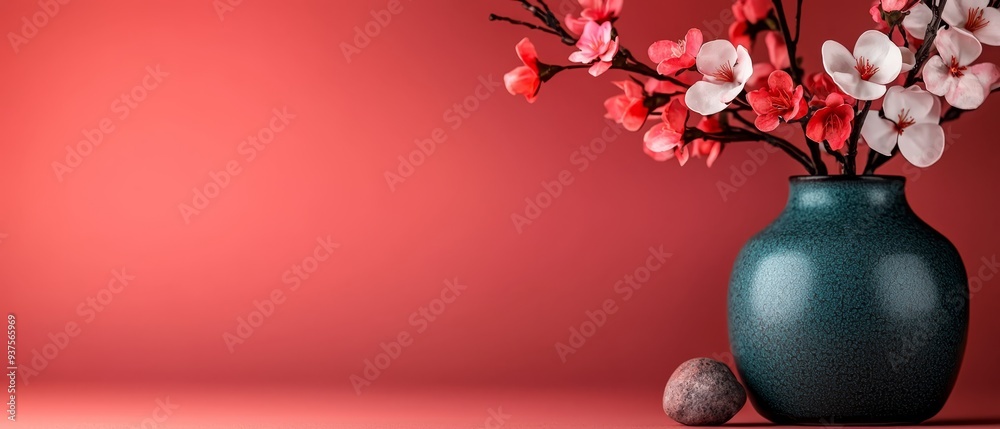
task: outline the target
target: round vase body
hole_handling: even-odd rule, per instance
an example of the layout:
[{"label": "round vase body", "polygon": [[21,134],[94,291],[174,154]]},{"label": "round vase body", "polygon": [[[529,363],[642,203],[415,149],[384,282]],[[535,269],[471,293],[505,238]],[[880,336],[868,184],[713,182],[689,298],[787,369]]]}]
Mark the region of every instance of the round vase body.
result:
[{"label": "round vase body", "polygon": [[962,260],[952,243],[914,215],[905,198],[903,177],[864,176],[860,177],[792,177],[788,204],[778,219],[747,242],[736,261],[731,278],[728,297],[729,336],[738,369],[755,409],[774,423],[829,425],[872,424],[913,424],[930,418],[944,406],[957,377],[967,337],[969,315],[967,278]]}]

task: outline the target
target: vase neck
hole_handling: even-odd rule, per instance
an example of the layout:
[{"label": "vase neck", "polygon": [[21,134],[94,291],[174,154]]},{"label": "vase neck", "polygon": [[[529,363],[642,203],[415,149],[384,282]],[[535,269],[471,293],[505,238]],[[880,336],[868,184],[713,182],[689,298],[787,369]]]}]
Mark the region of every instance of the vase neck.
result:
[{"label": "vase neck", "polygon": [[905,210],[909,209],[904,190],[905,181],[902,177],[886,176],[863,176],[859,177],[810,177],[792,178],[790,182],[790,193],[787,210],[825,211],[829,210],[842,211],[843,215],[863,213],[868,211]]}]

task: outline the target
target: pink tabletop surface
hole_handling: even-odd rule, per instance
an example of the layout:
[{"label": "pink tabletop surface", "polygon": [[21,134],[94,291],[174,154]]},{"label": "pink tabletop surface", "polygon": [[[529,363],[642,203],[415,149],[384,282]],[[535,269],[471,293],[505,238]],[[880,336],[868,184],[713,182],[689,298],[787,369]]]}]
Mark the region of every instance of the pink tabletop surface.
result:
[{"label": "pink tabletop surface", "polygon": [[[353,392],[319,387],[218,387],[191,385],[128,386],[124,385],[64,384],[39,386],[24,390],[20,404],[18,427],[47,428],[72,427],[112,428],[123,427],[192,428],[319,427],[374,428],[646,428],[682,426],[664,415],[660,408],[658,391],[646,389],[530,389],[444,388],[434,389],[388,388],[369,391],[358,397]],[[958,390],[940,414],[921,426],[948,428],[1000,428],[1000,395]],[[771,426],[748,405],[726,427],[764,427]],[[835,421],[827,427],[840,427]]]}]

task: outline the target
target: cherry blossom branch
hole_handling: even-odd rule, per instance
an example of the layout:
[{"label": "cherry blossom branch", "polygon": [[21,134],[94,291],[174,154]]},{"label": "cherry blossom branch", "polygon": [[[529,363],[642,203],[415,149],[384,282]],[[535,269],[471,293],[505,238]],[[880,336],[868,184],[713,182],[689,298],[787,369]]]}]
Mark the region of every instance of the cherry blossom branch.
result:
[{"label": "cherry blossom branch", "polygon": [[559,20],[543,0],[538,0],[544,9],[540,9],[526,0],[512,0],[521,4],[524,8],[530,12],[557,35],[563,43],[571,46],[576,44],[577,39],[566,31],[562,26]]},{"label": "cherry blossom branch", "polygon": [[724,144],[740,142],[764,142],[780,149],[789,155],[803,166],[810,175],[816,174],[815,169],[809,157],[803,152],[788,141],[772,135],[754,132],[748,129],[740,128],[729,128],[729,130],[723,133],[706,133],[696,128],[689,128],[685,136],[686,140],[689,136],[692,139],[702,138],[720,142]]},{"label": "cherry blossom branch", "polygon": [[[500,21],[525,27],[559,37],[563,43],[571,46],[576,45],[577,39],[571,35],[564,29],[555,15],[544,0],[536,0],[542,6],[540,8],[532,4],[527,0],[512,0],[519,3],[541,21],[544,26],[534,24],[490,13],[489,21]],[[626,71],[669,82],[684,88],[691,86],[673,77],[659,74],[655,69],[639,60],[625,47],[619,45],[619,51],[612,63],[612,68]],[[567,69],[583,67],[563,67]]]},{"label": "cherry blossom branch", "polygon": [[798,44],[800,38],[801,22],[803,4],[803,0],[797,0],[796,19],[796,29],[794,39],[794,44]]},{"label": "cherry blossom branch", "polygon": [[838,151],[834,150],[828,142],[823,143],[825,149],[827,153],[834,157],[841,166],[843,170],[845,168],[847,162],[845,156]]},{"label": "cherry blossom branch", "polygon": [[856,114],[851,135],[847,143],[848,148],[848,152],[846,156],[845,174],[852,176],[857,175],[856,159],[857,155],[857,151],[862,129],[872,105],[872,99],[865,102],[863,108]]},{"label": "cherry blossom branch", "polygon": [[[786,46],[789,55],[791,76],[793,80],[796,84],[801,84],[801,71],[799,68],[796,56],[796,48],[797,40],[793,40],[791,34],[784,11],[782,0],[772,0],[778,20],[778,24],[781,30]],[[801,10],[801,0],[799,6]]]},{"label": "cherry blossom branch", "polygon": [[749,129],[735,128],[730,128],[733,130],[741,130],[759,137],[756,141],[764,141],[780,148],[804,165],[807,171],[811,174],[816,174],[817,168],[815,161],[793,144],[787,140],[765,133],[756,131],[756,125],[736,112],[730,116],[732,117],[747,127]]},{"label": "cherry blossom branch", "polygon": [[675,85],[685,88],[689,88],[691,86],[671,76],[662,75],[653,68],[635,58],[631,51],[623,47],[619,47],[619,52],[612,63],[612,69],[619,69],[642,75],[663,81],[667,81]]},{"label": "cherry blossom branch", "polygon": [[[863,172],[864,175],[869,175],[874,174],[875,169],[879,166],[878,161],[880,154],[877,152],[869,148],[869,151],[867,159],[865,168]],[[887,161],[890,158],[886,157]]]},{"label": "cherry blossom branch", "polygon": [[932,18],[927,28],[924,42],[915,54],[916,61],[913,68],[910,71],[905,82],[904,87],[908,87],[916,83],[917,75],[930,56],[931,51],[938,32],[942,25],[942,13],[948,0],[938,0],[937,6],[932,5],[933,0],[925,0],[932,11]]},{"label": "cherry blossom branch", "polygon": [[539,31],[554,35],[559,37],[563,37],[555,31],[548,28],[522,21],[503,16],[497,15],[492,13],[488,16],[490,21],[500,21],[507,22],[512,24],[526,27],[530,29]]},{"label": "cherry blossom branch", "polygon": [[810,110],[805,117],[801,118],[800,122],[807,147],[809,148],[818,175],[828,175],[828,170],[820,150],[820,144],[809,138],[807,131],[808,124],[815,112],[811,107]]}]

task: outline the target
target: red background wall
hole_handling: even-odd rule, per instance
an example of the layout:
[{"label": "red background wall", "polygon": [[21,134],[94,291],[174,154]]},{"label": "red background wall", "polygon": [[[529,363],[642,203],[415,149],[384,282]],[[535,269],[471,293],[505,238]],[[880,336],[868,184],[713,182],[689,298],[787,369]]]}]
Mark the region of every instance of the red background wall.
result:
[{"label": "red background wall", "polygon": [[[528,18],[512,1],[401,2],[402,10],[348,61],[342,50],[387,2],[245,1],[220,17],[210,0],[171,2],[69,2],[25,44],[1,49],[0,110],[5,132],[0,147],[0,279],[2,310],[18,315],[22,364],[73,321],[81,331],[24,387],[71,381],[315,384],[354,394],[349,378],[403,331],[414,339],[365,392],[397,386],[626,386],[657,391],[678,363],[695,356],[723,357],[728,350],[724,303],[729,270],[742,243],[776,216],[785,202],[788,176],[802,171],[784,155],[770,156],[737,192],[723,198],[716,187],[750,158],[751,145],[730,147],[710,170],[697,160],[685,167],[651,161],[641,150],[641,133],[618,136],[581,171],[577,151],[603,133],[603,99],[617,93],[612,78],[565,74],[546,84],[534,106],[490,84],[519,63],[512,48],[528,30],[486,21],[489,12]],[[973,276],[1000,252],[993,121],[1000,105],[995,99],[948,128],[950,145],[941,162],[927,170],[903,169],[899,159],[883,171],[910,176],[909,195],[916,212],[954,241]],[[654,40],[680,38],[691,25],[721,36],[729,0],[686,3],[630,0],[619,23],[623,44],[639,54]],[[970,341],[958,389],[986,392],[998,385],[1000,280],[985,277],[973,296]],[[849,46],[871,24],[865,0],[809,3],[801,48],[807,69],[818,72],[821,41],[834,38]],[[609,298],[620,309],[564,363],[554,348]],[[223,337],[277,288],[286,300],[231,354]],[[573,183],[519,233],[510,218],[565,169]],[[393,191],[384,176],[437,129],[446,140]],[[104,121],[114,130],[60,182],[51,163],[66,162],[67,150]],[[673,254],[627,302],[613,286],[644,264],[651,245]],[[178,209],[232,162],[239,171],[202,212],[186,219]],[[468,288],[419,334],[410,314],[431,303],[451,278]],[[282,279],[327,237],[339,245],[294,292]],[[242,140],[268,126],[276,107],[296,115],[251,161]],[[0,3],[0,31],[21,32],[23,18],[42,10],[35,0]],[[121,93],[131,92],[155,66],[169,74],[122,118]],[[562,63],[571,50],[546,35],[531,33],[543,61]],[[136,278],[114,295],[102,291],[117,268]],[[102,293],[114,300],[90,319],[78,306]]]}]

